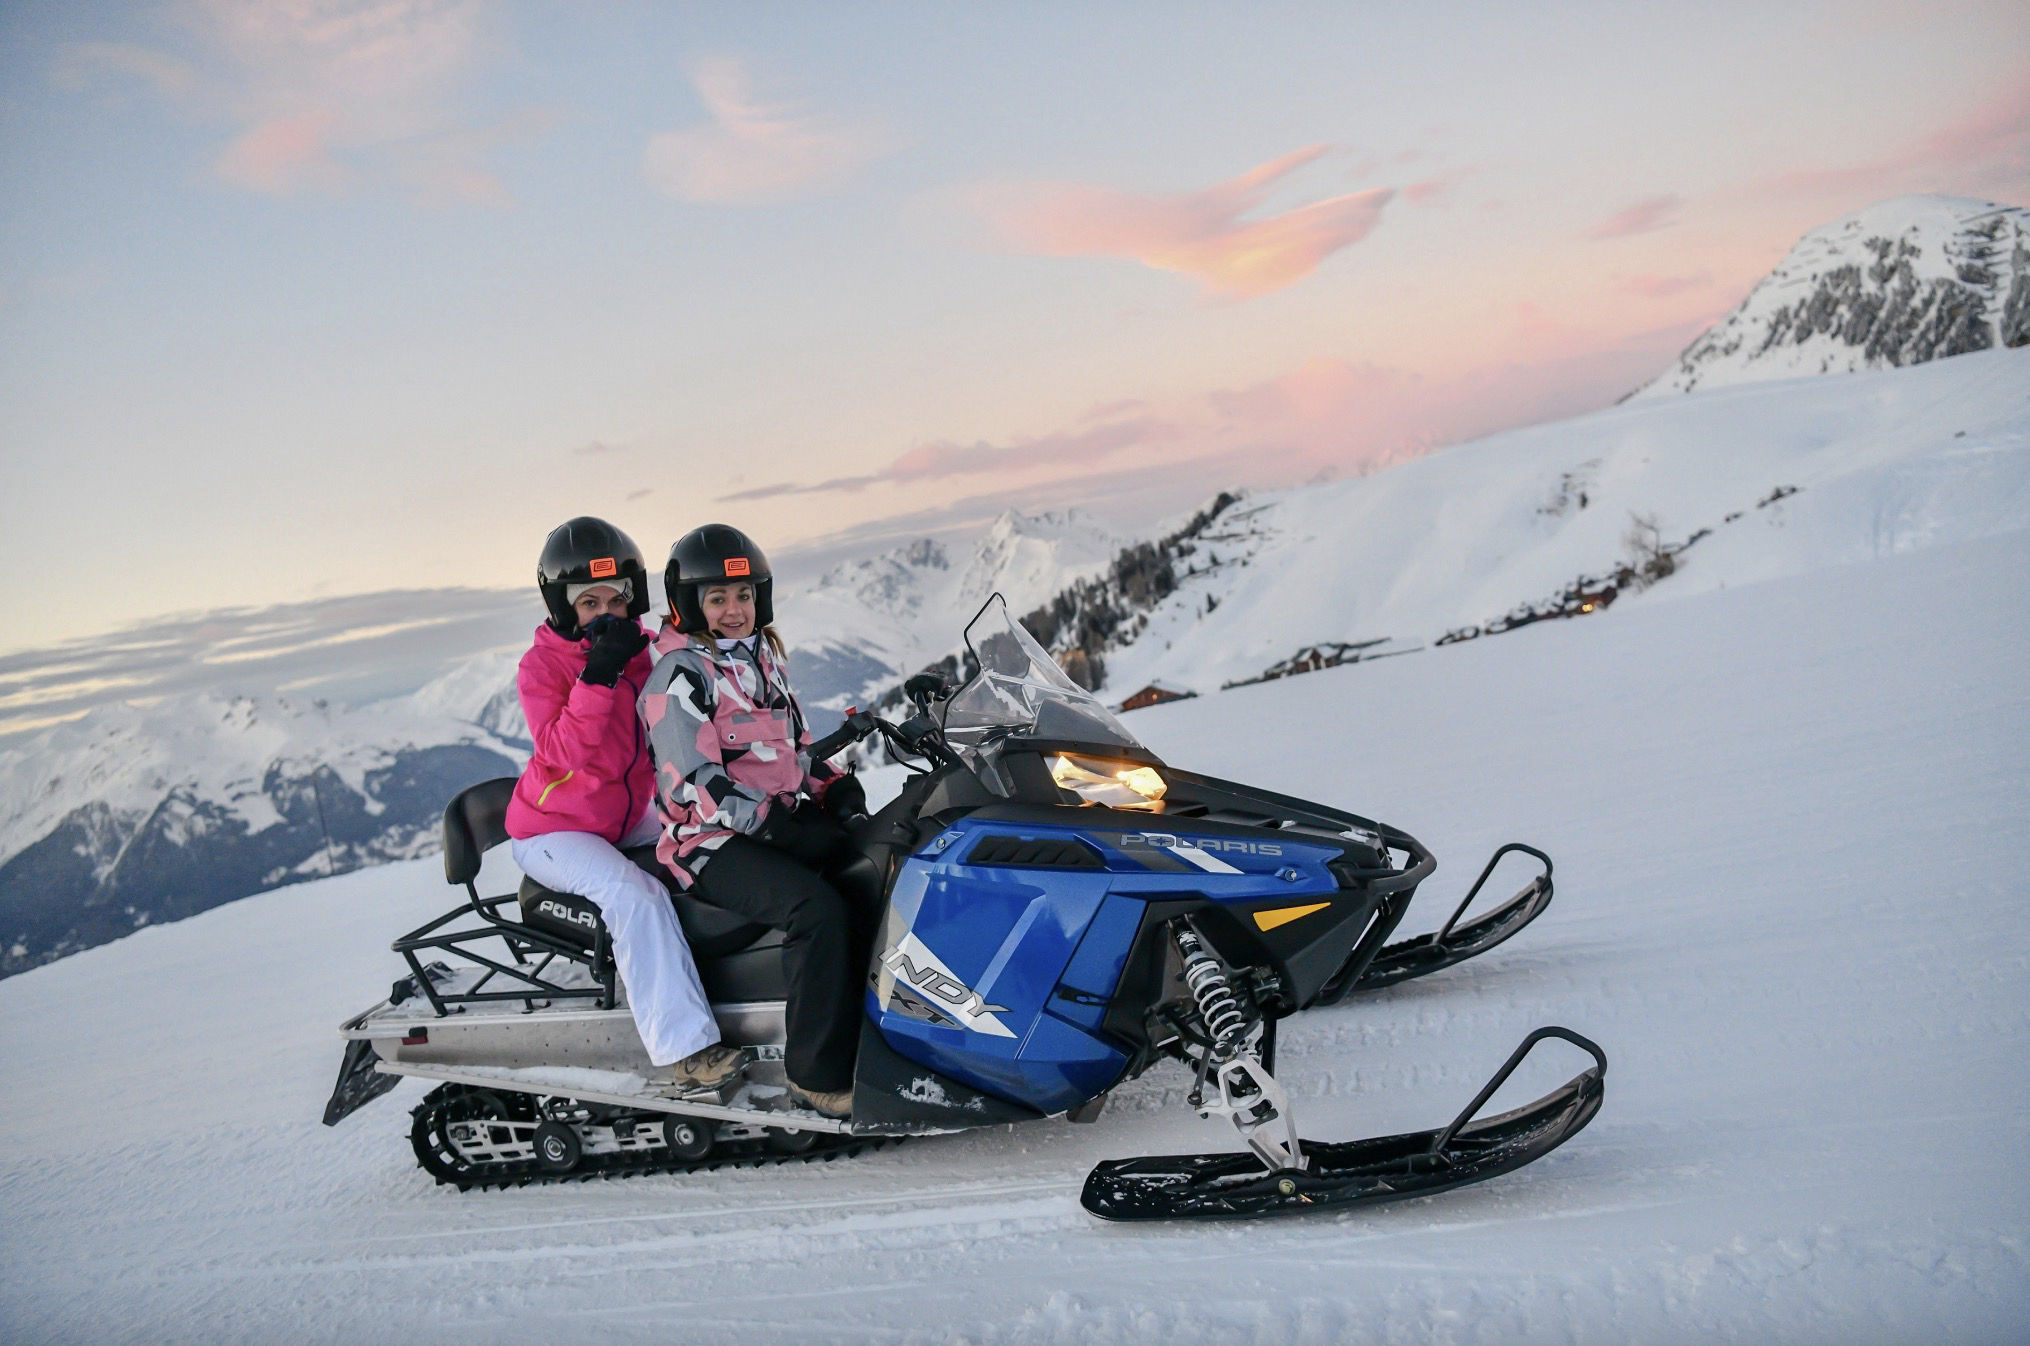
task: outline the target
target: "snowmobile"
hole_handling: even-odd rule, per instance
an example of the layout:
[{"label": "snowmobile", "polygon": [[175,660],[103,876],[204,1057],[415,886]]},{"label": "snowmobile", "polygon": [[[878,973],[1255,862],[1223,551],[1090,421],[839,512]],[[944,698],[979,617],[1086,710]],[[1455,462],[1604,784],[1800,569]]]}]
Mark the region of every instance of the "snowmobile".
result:
[{"label": "snowmobile", "polygon": [[[1054,1117],[1093,1122],[1113,1089],[1169,1058],[1193,1072],[1188,1101],[1203,1117],[1227,1117],[1246,1146],[1238,1152],[1103,1161],[1085,1180],[1082,1205],[1104,1220],[1244,1216],[1341,1208],[1444,1191],[1499,1175],[1538,1159],[1584,1128],[1602,1105],[1606,1056],[1593,1042],[1561,1026],[1531,1032],[1475,1098],[1443,1128],[1332,1144],[1301,1139],[1288,1093],[1272,1073],[1281,1018],[1448,967],[1495,947],[1537,918],[1553,898],[1550,857],[1518,842],[1500,848],[1437,932],[1389,943],[1435,857],[1409,833],[1350,813],[1180,769],[1156,757],[1035,643],[996,595],[965,630],[967,679],[954,690],[930,674],[905,684],[912,712],[898,724],[859,710],[813,750],[824,757],[876,732],[913,773],[898,796],[856,828],[858,876],[885,904],[869,968],[849,1121],[794,1106],[781,1069],[785,996],[779,934],[676,890],[671,894],[726,1041],[749,1052],[745,1077],[719,1094],[676,1096],[655,1086],[595,907],[525,879],[515,894],[480,895],[482,852],[502,841],[512,778],[471,786],[444,813],[444,871],[468,900],[393,943],[409,969],[386,1000],[341,1025],[346,1054],[324,1120],[332,1125],[410,1075],[438,1083],[413,1111],[411,1141],[423,1169],[458,1188],[840,1156],[887,1140]],[[1592,1063],[1534,1103],[1483,1119],[1476,1115],[1530,1051],[1548,1037],[1577,1045]],[[1466,915],[1499,865],[1514,856],[1532,872],[1518,892],[1482,915]]]}]

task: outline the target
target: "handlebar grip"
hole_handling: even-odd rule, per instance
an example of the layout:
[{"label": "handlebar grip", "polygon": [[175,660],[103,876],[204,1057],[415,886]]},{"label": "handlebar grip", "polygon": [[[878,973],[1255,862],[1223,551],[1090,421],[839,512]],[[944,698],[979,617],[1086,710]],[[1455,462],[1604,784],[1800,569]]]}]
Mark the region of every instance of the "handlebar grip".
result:
[{"label": "handlebar grip", "polygon": [[877,727],[873,715],[865,712],[854,711],[849,713],[845,721],[831,733],[812,742],[808,750],[814,762],[828,759],[852,744],[868,736]]}]

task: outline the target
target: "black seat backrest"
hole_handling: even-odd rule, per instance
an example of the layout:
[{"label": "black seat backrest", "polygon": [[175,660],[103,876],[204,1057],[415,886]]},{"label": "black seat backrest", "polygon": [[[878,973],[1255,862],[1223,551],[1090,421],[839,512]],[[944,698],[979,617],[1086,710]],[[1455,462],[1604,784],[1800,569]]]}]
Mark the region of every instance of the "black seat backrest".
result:
[{"label": "black seat backrest", "polygon": [[[770,927],[749,921],[746,916],[707,904],[689,891],[671,887],[669,875],[656,858],[654,846],[628,849],[622,853],[634,864],[664,884],[674,906],[684,938],[698,960],[716,959],[763,943],[780,944],[780,936],[771,939]],[[522,922],[586,949],[593,948],[604,922],[595,903],[583,896],[555,891],[525,876],[517,893]]]},{"label": "black seat backrest", "polygon": [[460,792],[446,807],[443,817],[443,851],[447,883],[456,885],[472,883],[478,875],[485,851],[506,840],[505,814],[517,783],[517,777],[501,777],[479,783]]}]

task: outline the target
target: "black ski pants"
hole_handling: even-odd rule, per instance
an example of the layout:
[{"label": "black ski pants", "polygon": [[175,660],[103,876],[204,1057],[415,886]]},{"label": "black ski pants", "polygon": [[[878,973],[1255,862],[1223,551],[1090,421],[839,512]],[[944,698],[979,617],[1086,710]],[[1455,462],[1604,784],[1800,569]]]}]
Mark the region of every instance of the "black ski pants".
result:
[{"label": "black ski pants", "polygon": [[702,900],[785,932],[784,965],[788,986],[785,1063],[790,1080],[809,1091],[828,1092],[850,1089],[860,1031],[866,953],[855,905],[822,875],[787,852],[737,834],[720,845],[697,871],[696,892]]}]

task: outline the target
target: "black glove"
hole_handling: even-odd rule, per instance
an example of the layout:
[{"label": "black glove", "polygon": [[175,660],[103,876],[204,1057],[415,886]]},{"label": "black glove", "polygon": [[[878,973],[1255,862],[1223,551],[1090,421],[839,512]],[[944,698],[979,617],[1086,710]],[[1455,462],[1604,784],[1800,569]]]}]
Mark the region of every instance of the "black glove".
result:
[{"label": "black glove", "polygon": [[906,697],[920,707],[927,706],[931,700],[939,699],[946,695],[949,684],[943,675],[933,672],[926,672],[915,675],[906,681],[903,689]]},{"label": "black glove", "polygon": [[811,868],[822,869],[841,856],[851,840],[843,828],[812,801],[806,800],[791,809],[778,800],[753,836],[755,840],[784,852]]},{"label": "black glove", "polygon": [[835,780],[826,787],[820,804],[825,813],[835,819],[843,820],[867,814],[865,789],[855,774],[847,774]]},{"label": "black glove", "polygon": [[628,663],[650,643],[650,636],[634,621],[607,614],[596,619],[585,628],[592,641],[581,678],[585,683],[613,688]]}]

